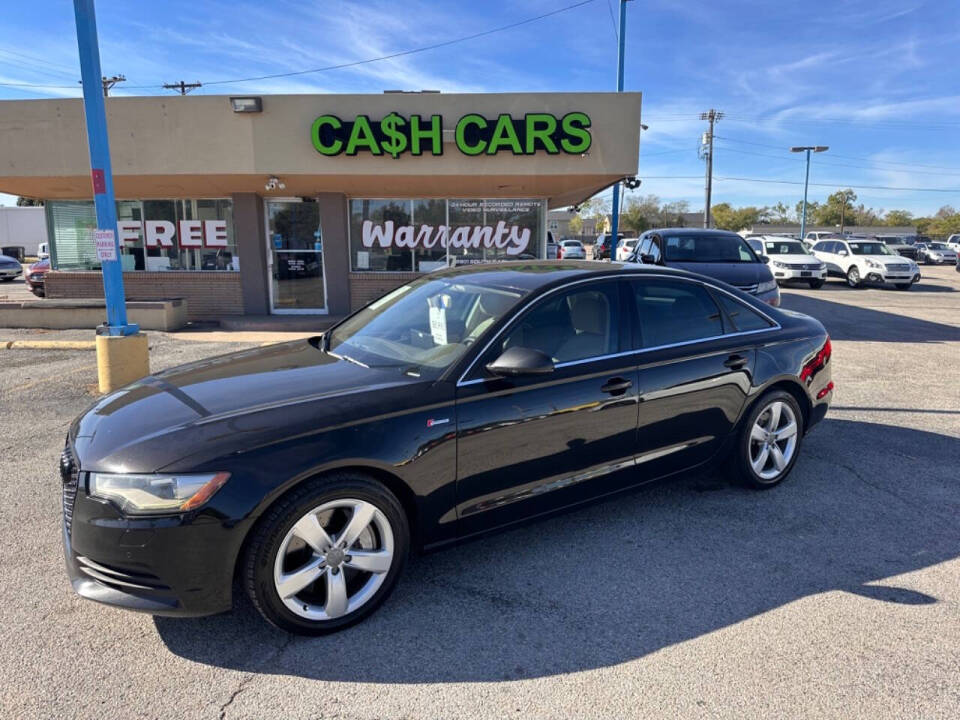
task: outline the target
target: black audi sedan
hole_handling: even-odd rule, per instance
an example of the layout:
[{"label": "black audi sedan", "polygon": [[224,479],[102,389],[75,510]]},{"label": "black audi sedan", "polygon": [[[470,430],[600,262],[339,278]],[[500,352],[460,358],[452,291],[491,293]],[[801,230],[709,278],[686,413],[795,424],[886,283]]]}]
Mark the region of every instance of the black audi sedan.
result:
[{"label": "black audi sedan", "polygon": [[774,308],[721,282],[684,271],[617,263],[534,261],[456,268],[435,272],[393,290],[318,337],[220,356],[158,373],[103,397],[71,425],[62,459],[64,540],[68,572],[76,593],[102,603],[162,615],[203,615],[231,609],[233,585],[240,586],[266,619],[291,633],[320,634],[345,627],[374,612],[394,587],[409,552],[431,549],[669,476],[721,463],[732,476],[755,488],[772,488],[791,473],[807,431],[825,416],[832,392],[830,339],[819,321]]}]

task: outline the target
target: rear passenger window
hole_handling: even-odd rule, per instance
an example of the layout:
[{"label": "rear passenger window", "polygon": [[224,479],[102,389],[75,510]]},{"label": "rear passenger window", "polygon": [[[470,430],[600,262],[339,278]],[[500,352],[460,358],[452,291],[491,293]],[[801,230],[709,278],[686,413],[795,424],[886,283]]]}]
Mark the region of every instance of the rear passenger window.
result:
[{"label": "rear passenger window", "polygon": [[722,314],[709,293],[700,285],[688,282],[653,279],[642,279],[633,283],[640,330],[640,346],[644,348],[656,347],[720,336],[724,333]]},{"label": "rear passenger window", "polygon": [[717,293],[720,303],[733,325],[728,331],[743,332],[771,328],[772,324],[765,318],[754,310],[743,303],[721,292]]}]

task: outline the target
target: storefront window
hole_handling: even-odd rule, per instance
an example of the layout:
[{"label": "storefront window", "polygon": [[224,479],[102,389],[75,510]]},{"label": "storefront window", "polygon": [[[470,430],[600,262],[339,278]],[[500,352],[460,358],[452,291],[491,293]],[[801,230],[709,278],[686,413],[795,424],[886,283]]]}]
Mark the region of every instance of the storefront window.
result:
[{"label": "storefront window", "polygon": [[350,203],[350,229],[351,269],[358,272],[379,271],[427,272],[450,263],[460,264],[504,260],[530,259],[544,256],[541,249],[543,201],[538,199],[352,199]]},{"label": "storefront window", "polygon": [[[125,271],[141,270],[154,271],[179,270],[239,270],[239,259],[235,243],[231,199],[207,199],[173,200],[158,199],[154,200],[121,200],[116,202],[122,266]],[[63,270],[99,269],[92,237],[97,222],[93,201],[48,201],[46,205],[49,231],[55,268]]]}]

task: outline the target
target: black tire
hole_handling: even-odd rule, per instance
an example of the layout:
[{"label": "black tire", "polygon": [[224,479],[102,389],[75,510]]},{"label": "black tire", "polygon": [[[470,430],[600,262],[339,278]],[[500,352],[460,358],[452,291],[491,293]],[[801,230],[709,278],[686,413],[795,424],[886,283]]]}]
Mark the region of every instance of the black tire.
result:
[{"label": "black tire", "polygon": [[906,291],[911,289],[913,283],[899,283],[895,285],[897,290]]},{"label": "black tire", "polygon": [[[285,631],[303,635],[322,635],[338,631],[357,623],[369,616],[383,603],[392,591],[403,569],[409,552],[410,532],[407,518],[397,498],[382,484],[362,474],[353,472],[337,472],[303,483],[278,500],[262,517],[253,531],[247,546],[243,562],[243,583],[247,594],[258,611],[268,622]],[[297,615],[286,606],[277,591],[273,573],[275,559],[283,541],[293,526],[313,509],[328,502],[346,498],[362,500],[375,506],[389,523],[393,538],[393,557],[385,579],[369,600],[353,611],[332,619],[312,620]]]},{"label": "black tire", "polygon": [[846,275],[846,281],[848,286],[855,289],[862,287],[862,280],[858,268],[854,265],[849,268]]},{"label": "black tire", "polygon": [[822,279],[809,280],[809,287],[812,289],[818,289],[823,286],[825,281]]},{"label": "black tire", "polygon": [[[804,417],[796,400],[791,393],[781,390],[771,390],[759,398],[744,417],[737,431],[736,444],[727,460],[725,471],[731,481],[756,489],[769,489],[778,485],[786,479],[794,466],[802,448],[804,425]],[[752,444],[751,435],[752,430],[759,417],[766,412],[771,404],[779,401],[789,405],[797,422],[796,444],[785,468],[773,479],[761,478],[754,469],[750,457]]]}]

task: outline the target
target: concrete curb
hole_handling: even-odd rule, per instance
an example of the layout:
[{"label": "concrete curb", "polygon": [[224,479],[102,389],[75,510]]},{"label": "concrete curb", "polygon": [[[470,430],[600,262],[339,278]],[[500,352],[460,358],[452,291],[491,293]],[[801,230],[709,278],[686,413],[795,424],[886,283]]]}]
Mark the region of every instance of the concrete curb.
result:
[{"label": "concrete curb", "polygon": [[72,350],[96,350],[96,345],[95,341],[58,341],[54,340],[48,341],[18,340],[0,340],[0,350],[5,349],[29,349]]}]

